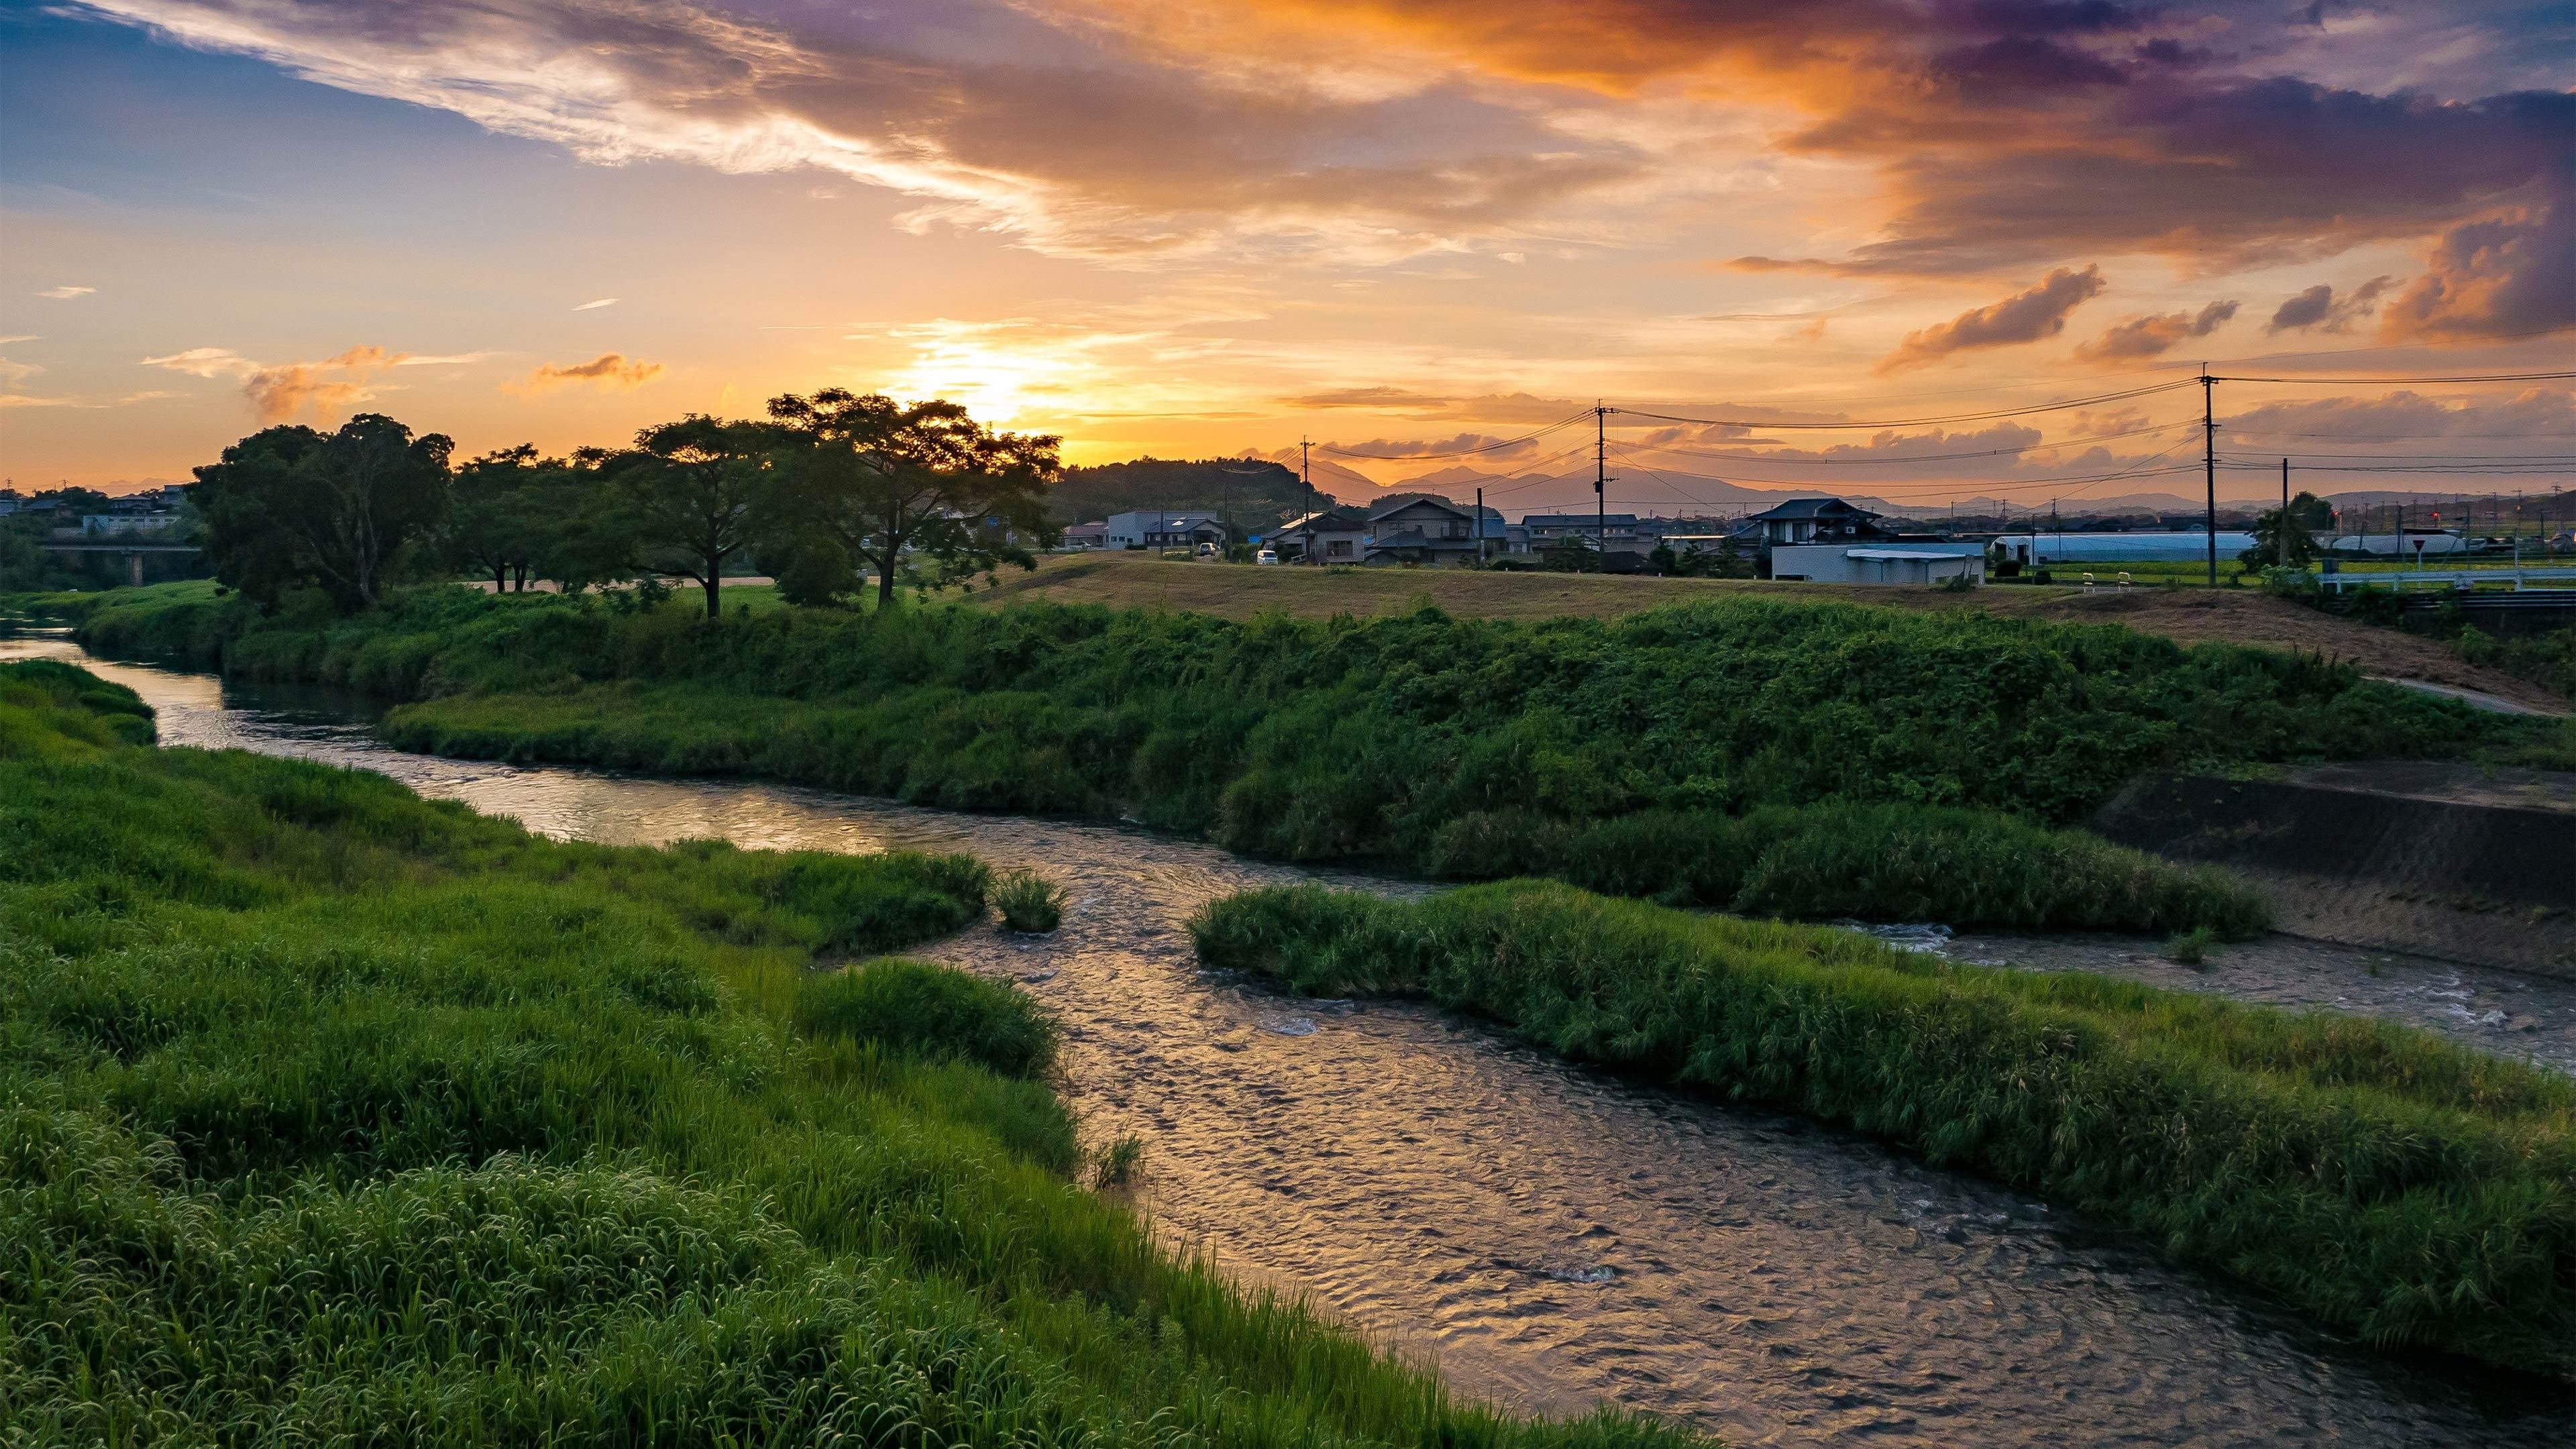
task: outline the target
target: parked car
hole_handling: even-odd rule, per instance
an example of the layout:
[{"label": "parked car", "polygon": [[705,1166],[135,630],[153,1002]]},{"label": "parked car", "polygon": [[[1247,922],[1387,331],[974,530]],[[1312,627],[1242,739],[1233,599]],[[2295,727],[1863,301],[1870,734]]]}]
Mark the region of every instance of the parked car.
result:
[{"label": "parked car", "polygon": [[1277,565],[1280,561],[1278,553],[1272,549],[1262,549],[1256,554],[1256,565]]}]

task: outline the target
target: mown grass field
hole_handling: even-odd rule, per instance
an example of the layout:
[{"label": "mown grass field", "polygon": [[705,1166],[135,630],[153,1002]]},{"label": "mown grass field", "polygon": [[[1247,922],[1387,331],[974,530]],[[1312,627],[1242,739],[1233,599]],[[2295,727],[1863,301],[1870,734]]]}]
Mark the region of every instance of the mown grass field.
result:
[{"label": "mown grass field", "polygon": [[367,775],[245,754],[151,749],[149,716],[131,694],[57,663],[0,666],[0,1127],[0,1438],[31,1444],[375,1443],[428,1444],[1683,1444],[1684,1437],[1612,1414],[1552,1425],[1488,1413],[1309,1315],[1161,1254],[1125,1208],[1082,1187],[1082,1145],[1042,1074],[1052,1029],[1010,991],[936,966],[869,964],[852,976],[813,969],[952,931],[983,914],[986,873],[967,857],[776,855],[702,844],[648,851],[553,842]]},{"label": "mown grass field", "polygon": [[[1996,583],[1966,596],[1921,589],[1718,580],[1392,568],[1321,571],[1302,568],[1203,564],[1118,553],[1045,558],[1035,575],[1006,570],[997,587],[969,596],[990,608],[1034,600],[1125,608],[1185,609],[1248,621],[1268,611],[1309,619],[1410,612],[1425,602],[1464,618],[1535,620],[1569,616],[1616,618],[1680,604],[1748,597],[1843,603],[1930,612],[1970,609],[2003,617],[2070,624],[2110,623],[2187,644],[2228,643],[2325,654],[2354,663],[2367,674],[2424,680],[2485,691],[2555,715],[2567,712],[2567,700],[2502,669],[2464,658],[2435,641],[2317,612],[2249,587],[2206,589],[2188,565],[2132,565],[2133,587],[2117,589],[2118,565],[2096,568],[2098,588],[2088,593],[2080,584],[2081,569],[2058,570],[2055,584]],[[2223,577],[2239,572],[2233,561],[2222,560]]]},{"label": "mown grass field", "polygon": [[2232,1275],[2376,1345],[2432,1348],[2561,1378],[2576,1377],[2576,1081],[2385,1022],[2331,1013],[2298,1015],[2090,976],[1985,970],[1896,951],[1856,933],[1705,917],[1526,880],[1466,888],[1410,903],[1308,887],[1254,892],[1210,904],[1191,925],[1200,958],[1314,996],[1403,995],[1478,1014],[1562,1056],[1740,1101],[1770,1105],[1869,1133],[2150,1235],[2175,1254]]}]

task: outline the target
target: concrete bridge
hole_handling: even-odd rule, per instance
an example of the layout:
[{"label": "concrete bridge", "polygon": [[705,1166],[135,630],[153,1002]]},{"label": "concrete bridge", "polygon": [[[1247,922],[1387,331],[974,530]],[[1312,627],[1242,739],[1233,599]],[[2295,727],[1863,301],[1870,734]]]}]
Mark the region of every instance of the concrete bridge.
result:
[{"label": "concrete bridge", "polygon": [[49,543],[40,545],[49,552],[78,554],[85,553],[103,553],[118,554],[125,557],[130,585],[140,587],[143,582],[143,561],[146,554],[195,554],[202,551],[197,546],[165,543],[104,543],[84,542],[80,543]]}]

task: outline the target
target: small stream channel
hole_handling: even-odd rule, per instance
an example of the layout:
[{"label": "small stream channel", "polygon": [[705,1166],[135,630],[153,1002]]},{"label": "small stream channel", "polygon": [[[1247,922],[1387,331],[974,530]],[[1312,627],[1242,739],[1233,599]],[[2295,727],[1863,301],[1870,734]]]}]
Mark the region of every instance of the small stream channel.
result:
[{"label": "small stream channel", "polygon": [[[1206,899],[1248,887],[1303,879],[1400,893],[1418,886],[1245,861],[1208,846],[1118,828],[934,811],[792,787],[491,765],[400,754],[370,737],[364,705],[341,695],[233,688],[209,676],[90,661],[65,638],[0,638],[0,656],[70,658],[138,690],[159,712],[163,743],[251,749],[370,769],[557,836],[629,844],[718,836],[749,847],[965,849],[1001,868],[1033,866],[1066,884],[1075,902],[1061,931],[1033,942],[980,926],[923,953],[1022,981],[1068,1024],[1071,1099],[1096,1135],[1135,1131],[1147,1141],[1145,1206],[1166,1241],[1299,1293],[1389,1344],[1436,1360],[1458,1389],[1531,1409],[1571,1413],[1604,1399],[1692,1421],[1741,1445],[2536,1445],[2576,1443],[2576,1395],[2446,1361],[2380,1356],[2326,1334],[2124,1235],[2091,1228],[2013,1192],[1793,1119],[1720,1107],[1574,1069],[1419,1006],[1292,1001],[1198,970],[1180,923]],[[2203,988],[2295,1005],[2334,1002],[2417,1021],[2496,1049],[2576,1070],[2576,986],[2383,957],[2378,977],[2303,950],[2286,966],[2249,947],[2195,976]],[[1955,944],[2009,959],[2010,937]]]}]

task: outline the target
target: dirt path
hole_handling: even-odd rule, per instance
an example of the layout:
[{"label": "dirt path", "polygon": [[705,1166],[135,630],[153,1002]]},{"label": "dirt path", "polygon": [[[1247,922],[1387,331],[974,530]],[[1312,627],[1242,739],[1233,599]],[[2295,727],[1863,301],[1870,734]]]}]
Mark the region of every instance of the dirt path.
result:
[{"label": "dirt path", "polygon": [[2114,623],[2188,643],[2219,641],[2292,649],[2354,662],[2367,674],[2477,691],[2539,713],[2565,717],[2570,703],[2513,676],[2467,664],[2433,640],[2337,618],[2249,590],[2143,588],[2087,594],[2079,588],[1996,584],[1964,596],[1919,589],[1715,580],[1416,569],[1319,570],[1158,560],[1140,555],[1049,556],[1034,575],[1007,571],[999,585],[974,597],[998,603],[1030,599],[1127,607],[1157,606],[1247,619],[1267,611],[1309,618],[1401,612],[1428,602],[1456,615],[1487,618],[1614,617],[1685,601],[1759,593],[1923,609],[1979,608],[2003,615],[2077,623]]}]

